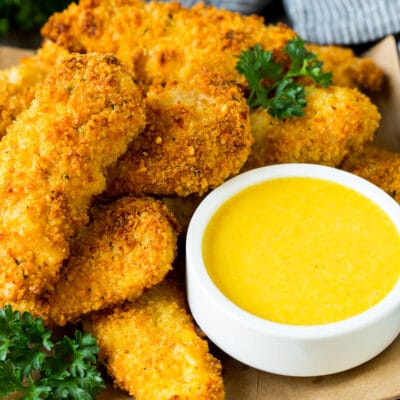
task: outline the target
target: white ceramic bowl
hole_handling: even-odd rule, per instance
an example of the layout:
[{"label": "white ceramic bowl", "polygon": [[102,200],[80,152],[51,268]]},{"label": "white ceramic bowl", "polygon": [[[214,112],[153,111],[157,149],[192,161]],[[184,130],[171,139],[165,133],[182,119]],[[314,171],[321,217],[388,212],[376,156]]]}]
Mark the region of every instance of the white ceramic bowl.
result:
[{"label": "white ceramic bowl", "polygon": [[202,254],[202,243],[204,232],[211,217],[222,204],[235,194],[252,185],[276,178],[287,177],[308,177],[324,179],[347,186],[366,196],[384,210],[400,232],[400,207],[390,196],[374,185],[352,174],[333,168],[308,164],[283,164],[256,169],[244,173],[228,181],[210,193],[202,202],[192,217],[187,233],[186,250],[188,303],[195,320],[211,341],[228,354],[245,364],[264,371],[291,376],[313,376],[329,374],[349,369],[367,361],[383,351],[396,337],[400,331],[400,281],[389,294],[375,306],[353,317],[337,322],[322,325],[298,326],[272,322],[255,316],[241,309],[223,295],[210,278],[205,267]]}]

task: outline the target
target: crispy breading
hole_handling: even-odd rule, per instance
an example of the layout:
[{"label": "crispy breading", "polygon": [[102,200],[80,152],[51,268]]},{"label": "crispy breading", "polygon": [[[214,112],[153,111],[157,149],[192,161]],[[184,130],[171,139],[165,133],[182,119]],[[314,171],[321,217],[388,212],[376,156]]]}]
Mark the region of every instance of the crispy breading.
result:
[{"label": "crispy breading", "polygon": [[203,73],[186,82],[170,82],[165,87],[161,85],[153,85],[145,98],[147,123],[145,132],[132,142],[127,152],[109,171],[107,193],[112,196],[120,195],[125,193],[136,194],[178,195],[185,196],[191,193],[202,193],[221,184],[225,180],[238,172],[248,157],[253,140],[250,130],[249,112],[246,101],[236,85],[222,77],[214,74]]},{"label": "crispy breading", "polygon": [[353,173],[373,183],[393,197],[396,201],[400,203],[400,153],[393,152],[376,146],[371,145],[366,147],[363,151],[349,154],[345,159],[342,166],[343,169]]},{"label": "crispy breading", "polygon": [[280,120],[271,116],[263,109],[257,109],[250,113],[252,130],[255,141],[250,155],[244,169],[249,169],[271,164],[298,162],[324,164],[330,166],[338,166],[346,155],[351,152],[361,150],[367,142],[372,141],[380,120],[380,115],[376,107],[369,98],[355,89],[332,86],[326,89],[311,87],[306,88],[306,96],[307,104],[304,117]]},{"label": "crispy breading", "polygon": [[[272,50],[276,61],[287,62],[287,57],[282,50],[288,40],[298,35],[284,24],[266,25],[263,18],[257,15],[244,15],[198,3],[190,9],[183,7],[178,2],[143,2],[139,0],[81,0],[79,5],[73,4],[64,12],[53,15],[41,30],[43,35],[72,51],[84,52],[88,51],[109,52],[116,54],[123,64],[137,72],[137,78],[146,82],[189,79],[204,68],[220,73],[230,73],[238,84],[247,86],[244,78],[235,71],[236,57],[242,50],[246,50],[258,43],[266,50]],[[325,64],[325,70],[332,71],[335,84],[376,91],[381,88],[383,72],[372,60],[355,56],[353,50],[338,46],[320,46],[312,44],[308,46]]]},{"label": "crispy breading", "polygon": [[23,58],[18,65],[0,71],[0,138],[6,134],[6,129],[15,119],[21,112],[28,108],[34,96],[35,89],[45,78],[53,67],[69,54],[67,50],[49,41],[45,41],[40,49],[32,56]]},{"label": "crispy breading", "polygon": [[125,300],[133,300],[139,297],[144,290],[160,282],[171,268],[177,249],[176,245],[178,230],[175,218],[163,203],[151,198],[132,198],[126,197],[104,206],[94,207],[91,211],[91,222],[79,231],[71,241],[71,255],[61,270],[60,277],[48,299],[50,307],[49,316],[51,321],[63,326],[67,321],[75,322],[84,314],[118,304]]},{"label": "crispy breading", "polygon": [[145,115],[142,95],[130,76],[113,56],[89,54],[71,56],[60,63],[42,84],[29,108],[18,116],[0,143],[0,259],[0,304],[19,300],[25,295],[39,295],[44,289],[51,290],[63,261],[69,254],[68,240],[82,226],[88,222],[87,210],[93,196],[102,192],[105,187],[104,169],[125,151],[129,142],[142,131],[145,123]]},{"label": "crispy breading", "polygon": [[[49,307],[48,302],[44,299],[39,296],[35,296],[34,294],[26,293],[23,298],[16,301],[7,301],[7,305],[11,306],[13,310],[17,310],[21,313],[28,312],[35,318],[42,318],[43,321],[46,322],[48,317]],[[1,307],[4,307],[6,305],[1,303]]]},{"label": "crispy breading", "polygon": [[317,55],[318,59],[324,63],[323,68],[325,72],[332,72],[333,83],[338,86],[343,86],[357,88],[363,91],[367,91],[376,92],[382,89],[384,77],[384,72],[370,59],[366,57],[357,57],[351,49],[333,45],[325,46],[310,44],[305,47]]},{"label": "crispy breading", "polygon": [[148,291],[134,303],[130,303],[107,312],[94,314],[85,328],[97,337],[100,348],[100,360],[107,366],[107,370],[120,388],[127,391],[138,400],[163,400],[167,399],[184,400],[224,400],[224,390],[220,362],[209,353],[207,341],[199,337],[191,318],[186,310],[183,294],[172,281],[166,280]]},{"label": "crispy breading", "polygon": [[235,70],[236,57],[240,52],[260,43],[264,49],[272,50],[277,61],[283,58],[282,49],[287,40],[297,35],[285,25],[265,25],[263,17],[255,15],[246,16],[198,3],[190,9],[182,7],[178,2],[142,2],[138,0],[114,0],[104,1],[82,0],[78,5],[72,3],[66,11],[52,15],[41,31],[43,35],[71,51],[85,52],[87,51],[110,52],[116,55],[124,65],[136,72],[138,79],[148,83],[154,83],[190,79],[204,69],[224,74],[229,73],[238,83],[245,84],[245,78]]}]

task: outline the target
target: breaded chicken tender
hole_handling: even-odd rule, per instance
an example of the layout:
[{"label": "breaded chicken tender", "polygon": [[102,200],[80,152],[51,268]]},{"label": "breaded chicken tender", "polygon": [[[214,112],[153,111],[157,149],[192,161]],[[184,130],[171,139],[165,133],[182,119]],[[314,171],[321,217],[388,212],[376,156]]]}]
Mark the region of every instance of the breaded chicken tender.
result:
[{"label": "breaded chicken tender", "polygon": [[235,84],[218,75],[205,73],[197,76],[187,82],[170,82],[165,87],[161,85],[152,85],[145,99],[147,123],[145,132],[132,142],[127,152],[109,171],[107,195],[115,196],[127,193],[134,194],[178,195],[185,196],[191,193],[202,193],[221,184],[225,180],[238,172],[248,157],[253,140],[250,130],[249,112],[246,101]]},{"label": "breaded chicken tender", "polygon": [[126,197],[104,206],[94,207],[91,211],[91,222],[80,230],[70,243],[71,255],[62,269],[54,291],[48,298],[50,307],[49,316],[51,321],[63,326],[67,321],[75,322],[84,314],[118,304],[125,300],[133,300],[139,297],[144,290],[160,282],[171,268],[176,254],[178,228],[175,218],[163,203],[151,198],[132,198]]},{"label": "breaded chicken tender", "polygon": [[384,72],[370,59],[366,57],[357,57],[351,49],[339,46],[324,46],[312,44],[306,46],[308,50],[317,55],[318,59],[324,63],[323,68],[327,72],[331,71],[333,83],[338,86],[343,86],[357,88],[362,91],[379,92],[382,88],[384,77]]},{"label": "breaded chicken tender", "polygon": [[0,71],[0,138],[6,134],[6,129],[15,119],[20,113],[28,108],[34,96],[35,89],[45,78],[54,66],[60,62],[60,60],[69,55],[69,52],[63,48],[49,41],[45,41],[42,47],[33,55],[29,57],[25,57],[18,65]]},{"label": "breaded chicken tender", "polygon": [[167,399],[184,400],[194,399],[199,400],[224,400],[224,390],[220,362],[209,353],[207,342],[198,336],[191,318],[186,310],[183,294],[172,281],[166,280],[148,291],[134,303],[128,303],[111,311],[94,314],[85,328],[98,338],[100,360],[106,365],[109,373],[115,380],[116,385],[127,391],[138,400],[163,400]]},{"label": "breaded chicken tender", "polygon": [[[110,52],[117,55],[123,64],[137,73],[137,78],[147,83],[190,79],[203,68],[220,73],[229,73],[239,85],[248,86],[244,79],[235,69],[236,56],[259,43],[264,50],[271,50],[276,61],[285,63],[289,59],[283,52],[284,45],[297,34],[284,24],[266,25],[262,16],[252,15],[244,15],[198,3],[190,9],[182,7],[178,2],[143,2],[139,0],[80,0],[79,5],[73,4],[65,11],[52,16],[42,30],[43,35],[71,51],[85,52],[89,51]],[[310,49],[325,63],[324,70],[333,72],[333,81],[339,86],[348,86],[366,90],[378,91],[381,87],[384,72],[372,60],[355,56],[352,50],[337,46],[328,46],[308,45]]]},{"label": "breaded chicken tender", "polygon": [[178,2],[165,2],[130,0],[81,0],[78,5],[72,3],[66,11],[52,15],[42,30],[42,35],[71,51],[84,52],[92,51],[114,53],[122,63],[136,73],[137,79],[147,83],[156,83],[177,80],[182,81],[190,79],[204,69],[224,74],[229,73],[238,83],[245,84],[245,78],[235,70],[236,57],[240,52],[260,43],[264,49],[272,50],[277,61],[282,57],[282,48],[290,38],[296,36],[295,32],[283,24],[265,26],[263,17],[255,15],[246,16],[199,3],[190,9],[182,7]]},{"label": "breaded chicken tender", "polygon": [[400,203],[400,153],[396,153],[382,148],[370,145],[365,148],[362,152],[353,153],[346,157],[343,163],[342,168],[359,176],[373,183],[393,197],[396,201]]},{"label": "breaded chicken tender", "polygon": [[376,107],[369,98],[355,89],[332,86],[326,89],[311,87],[306,87],[306,96],[307,104],[304,117],[280,120],[271,116],[263,109],[257,109],[251,112],[251,121],[252,131],[255,141],[250,155],[244,169],[249,169],[271,164],[299,162],[323,164],[330,166],[338,166],[346,155],[351,152],[361,150],[367,142],[372,141],[380,120],[380,115]]},{"label": "breaded chicken tender", "polygon": [[62,263],[69,255],[69,239],[88,221],[87,210],[93,196],[102,192],[105,187],[104,169],[126,151],[128,143],[143,130],[145,119],[144,105],[141,92],[133,82],[132,78],[113,56],[90,54],[71,56],[60,63],[42,84],[29,108],[18,116],[0,143],[0,296],[0,305],[26,298],[52,289]]}]

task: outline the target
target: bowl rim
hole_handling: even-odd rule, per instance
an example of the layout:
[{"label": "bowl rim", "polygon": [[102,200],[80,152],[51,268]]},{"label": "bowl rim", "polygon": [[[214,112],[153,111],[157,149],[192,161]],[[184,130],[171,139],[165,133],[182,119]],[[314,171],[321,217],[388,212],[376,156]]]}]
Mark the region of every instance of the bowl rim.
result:
[{"label": "bowl rim", "polygon": [[224,203],[234,195],[251,186],[273,179],[289,177],[306,177],[326,180],[344,185],[367,197],[385,212],[392,221],[400,235],[400,205],[384,191],[372,183],[352,173],[337,168],[315,164],[295,163],[279,164],[257,168],[240,174],[228,180],[208,194],[202,201],[193,214],[188,227],[186,239],[186,258],[190,257],[190,262],[187,261],[187,274],[194,274],[197,282],[211,297],[216,307],[222,308],[225,314],[248,329],[263,333],[267,333],[271,336],[311,340],[327,338],[357,331],[378,322],[394,313],[400,306],[400,277],[393,288],[378,303],[364,311],[351,317],[335,322],[316,325],[292,325],[270,321],[254,315],[239,307],[225,296],[218,288],[208,274],[202,255],[202,242],[204,233],[210,219],[220,207]]}]

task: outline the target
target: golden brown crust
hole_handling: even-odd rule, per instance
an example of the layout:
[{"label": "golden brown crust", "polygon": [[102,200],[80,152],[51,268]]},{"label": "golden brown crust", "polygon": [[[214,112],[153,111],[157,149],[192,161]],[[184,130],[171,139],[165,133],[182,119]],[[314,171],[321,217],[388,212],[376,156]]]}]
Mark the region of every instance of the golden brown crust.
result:
[{"label": "golden brown crust", "polygon": [[68,51],[52,42],[46,41],[40,49],[33,55],[25,58],[21,60],[20,64],[4,70],[0,70],[0,138],[6,134],[6,129],[15,119],[21,112],[28,108],[33,99],[36,88],[45,78],[54,66],[60,62],[63,58],[69,55]]},{"label": "golden brown crust", "polygon": [[317,55],[320,61],[324,63],[323,69],[328,72],[333,72],[333,83],[338,86],[345,86],[359,89],[363,91],[377,92],[382,89],[384,77],[384,72],[370,59],[366,57],[357,57],[351,49],[343,47],[330,45],[331,46],[307,45],[308,49]]},{"label": "golden brown crust", "polygon": [[238,83],[245,84],[244,78],[235,70],[236,56],[242,51],[259,43],[265,48],[273,51],[277,59],[282,58],[282,48],[287,41],[296,34],[284,24],[266,26],[262,17],[256,15],[246,16],[199,3],[190,9],[185,8],[176,2],[142,2],[138,0],[111,0],[102,2],[81,1],[79,5],[72,4],[66,11],[52,16],[42,30],[43,35],[71,51],[83,52],[87,51],[110,52],[116,55],[124,65],[136,73],[138,79],[148,83],[190,79],[204,69],[224,74],[229,73]]},{"label": "golden brown crust", "polygon": [[71,255],[62,269],[54,291],[49,297],[50,310],[49,315],[51,321],[63,326],[67,321],[76,322],[83,314],[117,304],[127,299],[133,300],[139,297],[145,289],[159,283],[170,269],[176,254],[176,246],[178,229],[172,213],[160,202],[151,198],[132,198],[126,197],[108,205],[94,208],[91,212],[91,223],[81,229],[71,242]]},{"label": "golden brown crust", "polygon": [[93,315],[86,327],[99,339],[100,359],[106,364],[108,371],[118,386],[127,391],[138,400],[159,400],[164,399],[187,400],[224,400],[224,392],[220,362],[209,353],[207,342],[199,337],[191,319],[185,308],[184,295],[171,280],[166,280],[145,293],[137,302],[118,307],[108,312]]},{"label": "golden brown crust", "polygon": [[167,195],[176,194],[183,196],[193,193],[202,193],[221,184],[225,180],[238,172],[248,157],[252,140],[250,130],[248,106],[243,96],[236,86],[222,77],[214,74],[206,73],[196,76],[188,82],[170,82],[166,86],[156,85],[151,87],[146,98],[146,114],[148,122],[144,133],[131,143],[127,152],[110,170],[108,178],[108,194],[114,196],[126,193]]},{"label": "golden brown crust", "polygon": [[[130,392],[137,400],[170,399],[224,399],[220,362],[209,353],[207,342],[199,337],[185,304],[184,294],[169,280],[161,282],[175,257],[177,233],[175,220],[161,203],[152,199],[123,198],[116,203],[92,208],[90,225],[87,211],[92,197],[104,189],[104,169],[108,173],[109,196],[119,196],[124,193],[190,196],[166,201],[187,222],[200,196],[240,171],[249,154],[252,142],[249,111],[240,88],[246,89],[245,78],[235,70],[238,54],[260,42],[265,50],[272,50],[275,61],[288,62],[282,47],[297,34],[283,24],[265,26],[260,16],[245,16],[202,4],[187,9],[175,2],[143,2],[139,0],[83,0],[51,18],[41,32],[52,41],[47,48],[66,52],[114,54],[130,72],[130,77],[112,56],[73,55],[45,81],[29,109],[18,117],[0,147],[0,216],[4,222],[0,230],[0,305],[7,301],[17,308],[45,318],[51,324],[77,320],[83,314],[91,320],[85,326],[99,338],[102,359],[118,386]],[[256,141],[246,168],[281,162],[313,162],[337,166],[349,152],[358,151],[372,138],[379,121],[379,113],[367,98],[355,90],[308,88],[306,117],[280,121],[259,110],[251,112],[252,128]],[[379,90],[382,73],[370,60],[356,58],[353,53],[341,48],[310,46],[333,72],[336,84],[371,90]],[[5,126],[30,103],[36,83],[42,81],[52,67],[52,54],[44,50],[25,64],[29,75],[16,90],[12,110],[4,113]],[[146,131],[132,142],[126,156],[114,162],[125,151],[127,144],[145,125],[144,107],[148,118]],[[132,82],[132,76],[148,91],[144,106],[141,92]],[[98,311],[89,318],[87,312]]]},{"label": "golden brown crust", "polygon": [[360,151],[365,144],[371,141],[379,124],[380,115],[377,109],[366,96],[354,89],[333,86],[326,89],[309,87],[306,94],[307,104],[304,117],[281,120],[270,116],[265,110],[259,109],[251,112],[251,121],[252,131],[255,141],[250,155],[244,169],[249,169],[271,164],[293,162],[299,162],[323,164],[331,166],[338,166],[346,155],[353,151]]},{"label": "golden brown crust", "polygon": [[112,56],[91,55],[74,55],[60,63],[41,86],[29,109],[20,114],[0,143],[0,217],[2,222],[0,228],[0,303],[18,300],[28,292],[38,295],[45,289],[51,289],[64,259],[68,257],[68,240],[88,220],[87,210],[93,196],[103,191],[105,187],[104,169],[126,150],[127,143],[143,129],[145,118],[142,97],[131,77]]},{"label": "golden brown crust", "polygon": [[381,148],[372,145],[367,147],[361,152],[350,154],[344,161],[342,168],[359,176],[373,183],[393,197],[396,201],[400,203],[400,154]]},{"label": "golden brown crust", "polygon": [[[142,2],[138,0],[113,0],[105,2],[85,0],[78,5],[72,4],[67,11],[52,16],[42,30],[43,35],[72,51],[84,52],[88,51],[109,52],[116,54],[123,64],[137,73],[137,78],[147,83],[189,79],[203,68],[224,74],[229,73],[237,83],[246,86],[244,78],[235,71],[236,57],[241,51],[260,43],[264,49],[273,51],[274,57],[277,61],[284,61],[288,59],[282,50],[288,40],[297,34],[283,24],[265,25],[263,18],[256,15],[243,15],[198,3],[190,9],[185,8],[176,2]],[[334,83],[339,86],[348,86],[370,91],[377,91],[382,88],[383,72],[371,59],[356,57],[353,50],[338,46],[322,46],[311,44],[307,47],[317,55],[325,63],[325,70],[333,72]]]}]

